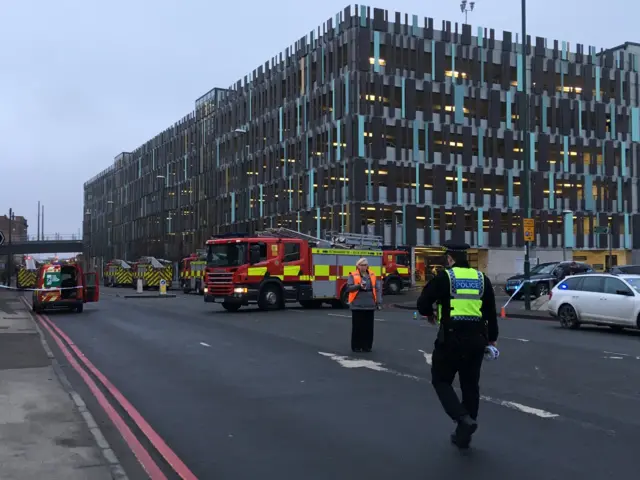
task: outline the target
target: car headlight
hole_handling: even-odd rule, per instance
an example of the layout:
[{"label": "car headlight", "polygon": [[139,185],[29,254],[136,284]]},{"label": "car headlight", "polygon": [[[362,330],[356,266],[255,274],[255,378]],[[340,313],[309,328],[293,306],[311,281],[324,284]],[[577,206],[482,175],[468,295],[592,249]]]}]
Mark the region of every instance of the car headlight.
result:
[{"label": "car headlight", "polygon": [[242,294],[247,293],[248,289],[245,287],[237,287],[232,291],[237,294]]}]

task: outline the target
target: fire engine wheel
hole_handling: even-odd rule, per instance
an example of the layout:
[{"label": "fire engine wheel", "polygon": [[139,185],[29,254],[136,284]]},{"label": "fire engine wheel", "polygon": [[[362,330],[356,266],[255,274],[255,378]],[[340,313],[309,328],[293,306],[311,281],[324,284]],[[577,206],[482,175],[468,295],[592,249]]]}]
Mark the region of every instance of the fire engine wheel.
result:
[{"label": "fire engine wheel", "polygon": [[262,290],[258,301],[258,305],[261,310],[274,310],[278,309],[283,308],[284,304],[282,296],[282,292],[278,285],[266,285]]},{"label": "fire engine wheel", "polygon": [[392,279],[387,282],[387,287],[386,285],[389,294],[392,295],[398,295],[402,288],[402,286],[399,280],[395,279]]},{"label": "fire engine wheel", "polygon": [[340,299],[338,300],[333,301],[332,306],[333,308],[340,309],[345,309],[349,308],[348,299],[348,293],[346,288],[347,287],[343,288],[340,295]]},{"label": "fire engine wheel", "polygon": [[237,312],[241,307],[241,305],[232,303],[223,302],[222,305],[222,307],[226,310],[230,312]]}]

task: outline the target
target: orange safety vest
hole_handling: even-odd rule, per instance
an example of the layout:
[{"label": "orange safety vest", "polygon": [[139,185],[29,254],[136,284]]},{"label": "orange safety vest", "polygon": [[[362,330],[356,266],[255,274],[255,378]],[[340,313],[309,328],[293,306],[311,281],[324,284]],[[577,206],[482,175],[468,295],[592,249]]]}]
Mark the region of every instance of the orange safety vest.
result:
[{"label": "orange safety vest", "polygon": [[[372,291],[374,300],[377,304],[376,282],[376,278],[373,273],[369,272],[369,274],[371,281]],[[351,273],[354,279],[354,284],[358,286],[361,282],[361,276],[359,272],[360,271],[356,271]],[[355,290],[357,291],[349,292],[348,301],[349,304],[353,303],[359,291],[360,290]]]}]

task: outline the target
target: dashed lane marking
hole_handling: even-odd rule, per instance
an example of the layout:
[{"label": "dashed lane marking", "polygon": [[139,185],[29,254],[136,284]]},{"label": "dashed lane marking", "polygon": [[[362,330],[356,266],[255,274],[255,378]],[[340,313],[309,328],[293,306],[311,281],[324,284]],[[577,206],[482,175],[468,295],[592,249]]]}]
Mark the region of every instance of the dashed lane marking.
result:
[{"label": "dashed lane marking", "polygon": [[200,345],[204,347],[210,347],[212,346],[204,342],[200,342]]},{"label": "dashed lane marking", "polygon": [[522,338],[504,337],[499,337],[502,339],[517,341],[525,343],[530,342],[530,340]]},{"label": "dashed lane marking", "polygon": [[428,365],[432,365],[432,354],[426,352],[422,350],[420,350],[418,351],[422,353],[425,360]]},{"label": "dashed lane marking", "polygon": [[[405,374],[385,367],[382,363],[364,359],[352,358],[331,353],[325,352],[317,352],[323,356],[329,358],[336,362],[341,366],[345,368],[352,369],[362,368],[385,373],[390,373],[396,376],[407,378],[418,381],[428,381],[426,379],[412,375]],[[545,419],[559,418],[559,415],[543,410],[518,403],[494,398],[486,396],[479,397],[485,401],[502,406]],[[428,364],[429,362],[426,352],[419,350],[423,354]]]}]

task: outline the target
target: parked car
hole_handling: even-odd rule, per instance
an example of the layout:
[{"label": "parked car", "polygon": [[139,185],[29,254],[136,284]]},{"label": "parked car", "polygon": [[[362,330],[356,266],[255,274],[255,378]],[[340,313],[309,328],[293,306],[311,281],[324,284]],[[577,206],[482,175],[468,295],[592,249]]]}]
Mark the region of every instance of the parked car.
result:
[{"label": "parked car", "polygon": [[551,316],[558,318],[562,327],[576,329],[582,324],[588,324],[608,326],[617,330],[625,328],[640,328],[640,275],[620,275],[603,273],[572,276],[564,280],[554,287],[549,295],[548,310]]},{"label": "parked car", "polygon": [[620,274],[627,274],[640,275],[640,265],[625,265],[621,266],[615,266],[610,269],[607,273]]},{"label": "parked car", "polygon": [[[550,262],[537,265],[530,270],[530,291],[536,298],[542,296],[547,295],[553,286],[568,276],[593,272],[593,268],[589,265],[584,263],[570,261]],[[524,274],[517,274],[506,280],[505,291],[510,297],[517,291],[516,299],[521,298],[523,292],[518,290],[524,279]]]}]

